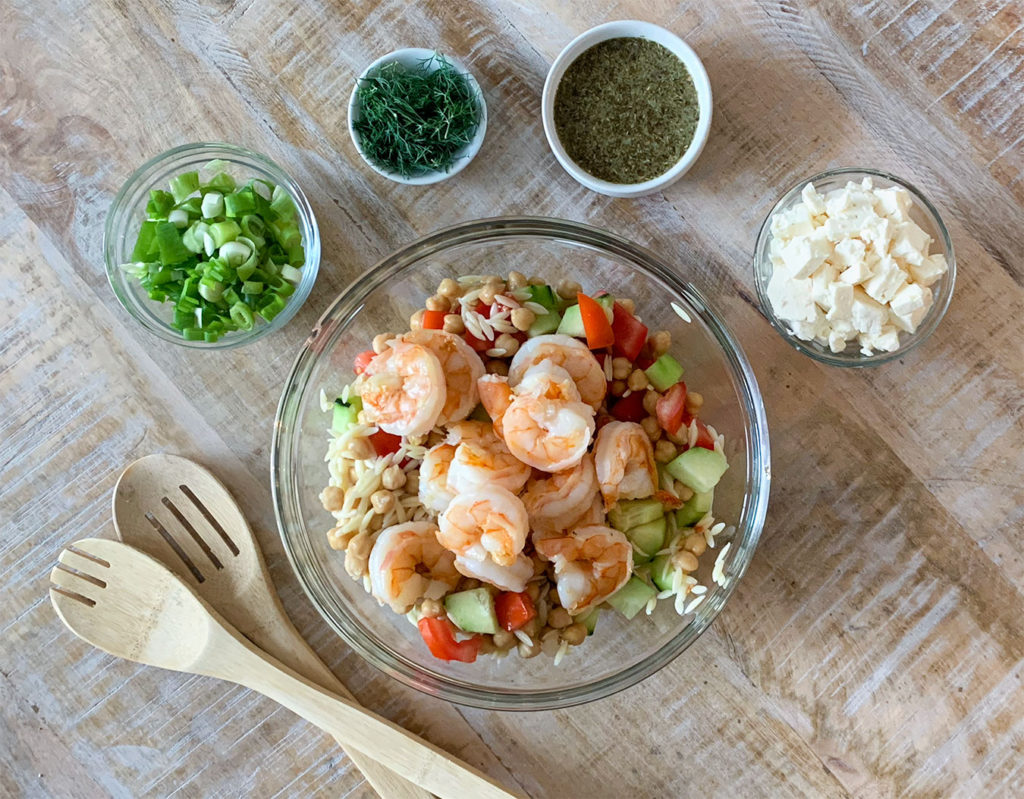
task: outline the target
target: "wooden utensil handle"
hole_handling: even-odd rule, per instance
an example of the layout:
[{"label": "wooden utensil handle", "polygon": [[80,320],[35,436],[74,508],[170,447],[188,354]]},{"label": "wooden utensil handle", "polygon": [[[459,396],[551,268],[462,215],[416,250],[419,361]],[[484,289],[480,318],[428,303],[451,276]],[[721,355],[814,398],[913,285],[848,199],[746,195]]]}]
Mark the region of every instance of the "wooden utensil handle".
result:
[{"label": "wooden utensil handle", "polygon": [[329,733],[346,747],[358,750],[443,799],[517,799],[497,782],[395,724],[317,687],[252,645],[237,633],[212,618],[206,658],[195,665],[195,671],[242,685],[265,695]]}]

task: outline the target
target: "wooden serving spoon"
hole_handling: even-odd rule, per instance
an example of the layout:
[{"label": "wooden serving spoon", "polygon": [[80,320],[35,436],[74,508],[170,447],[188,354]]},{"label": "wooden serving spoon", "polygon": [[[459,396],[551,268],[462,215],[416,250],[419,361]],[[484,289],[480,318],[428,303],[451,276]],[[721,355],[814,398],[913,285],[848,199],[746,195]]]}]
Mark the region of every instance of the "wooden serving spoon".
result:
[{"label": "wooden serving spoon", "polygon": [[360,751],[444,799],[509,799],[513,796],[492,779],[387,720],[317,687],[256,647],[222,619],[187,584],[153,558],[121,542],[94,538],[81,540],[61,551],[58,564],[51,572],[50,598],[59,617],[76,635],[108,653],[134,661],[183,672],[218,677],[262,693],[343,741],[344,745]]},{"label": "wooden serving spoon", "polygon": [[[122,472],[113,494],[113,520],[119,539],[155,558],[182,579],[225,620],[258,647],[311,682],[355,702],[354,697],[319,658],[290,621],[273,586],[258,543],[239,505],[225,486],[207,469],[184,457],[157,453],[135,461]],[[430,794],[355,750],[348,754],[382,799],[430,799]]]}]

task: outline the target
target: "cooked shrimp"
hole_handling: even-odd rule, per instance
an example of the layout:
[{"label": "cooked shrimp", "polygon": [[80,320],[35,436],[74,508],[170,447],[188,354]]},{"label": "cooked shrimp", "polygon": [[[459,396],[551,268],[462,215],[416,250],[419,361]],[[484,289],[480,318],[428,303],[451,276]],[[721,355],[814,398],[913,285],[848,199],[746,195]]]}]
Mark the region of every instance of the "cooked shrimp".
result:
[{"label": "cooked shrimp", "polygon": [[493,560],[487,559],[481,561],[460,555],[455,557],[455,566],[463,575],[486,582],[504,591],[520,592],[525,590],[527,582],[531,579],[534,573],[533,561],[524,554],[520,553],[509,567],[496,564]]},{"label": "cooked shrimp", "polygon": [[595,525],[575,529],[560,537],[544,537],[534,541],[535,550],[544,558],[553,562],[555,567],[555,578],[560,603],[573,615],[581,613],[610,597],[629,579],[633,565],[633,549],[629,541],[621,532],[602,525]]},{"label": "cooked shrimp", "polygon": [[477,421],[464,421],[450,426],[447,443],[456,446],[446,479],[453,494],[473,491],[488,486],[499,486],[515,494],[521,490],[531,475],[531,468],[513,455],[503,441],[499,438],[491,424]]},{"label": "cooked shrimp", "polygon": [[408,613],[419,599],[438,599],[457,586],[461,576],[454,566],[454,556],[437,541],[437,526],[429,522],[411,522],[391,526],[380,532],[370,553],[368,568],[373,596],[400,614]]},{"label": "cooked shrimp", "polygon": [[437,424],[461,421],[470,414],[479,401],[476,381],[485,374],[485,366],[479,355],[459,336],[439,330],[421,329],[404,334],[400,340],[428,348],[438,359],[445,377],[446,389],[446,399]]},{"label": "cooked shrimp", "polygon": [[442,513],[454,497],[454,493],[448,485],[448,479],[450,466],[456,450],[456,446],[446,443],[442,443],[433,447],[426,452],[419,469],[419,484],[418,493],[419,499],[423,506],[436,513]]},{"label": "cooked shrimp", "polygon": [[439,518],[439,531],[436,537],[442,546],[461,557],[478,562],[490,560],[500,566],[511,566],[523,550],[529,530],[528,516],[521,500],[506,489],[492,485],[469,493],[458,494]]},{"label": "cooked shrimp", "polygon": [[566,370],[550,364],[540,364],[527,370],[520,384],[513,389],[514,398],[500,418],[501,433],[509,449],[516,458],[542,471],[556,472],[576,466],[585,454],[592,438],[595,426],[593,408],[579,400],[579,392]]},{"label": "cooked shrimp", "polygon": [[513,392],[507,377],[494,374],[488,374],[481,378],[477,382],[479,397],[484,409],[493,421],[493,429],[498,436],[503,436],[503,431],[501,420],[505,412],[511,404],[513,399]]},{"label": "cooked shrimp", "polygon": [[582,516],[590,508],[595,497],[599,497],[596,474],[592,457],[587,453],[575,467],[541,478],[533,478],[527,482],[525,491],[521,497],[528,513],[532,529],[565,529],[564,525]]},{"label": "cooked shrimp", "polygon": [[646,498],[653,495],[658,485],[658,480],[652,444],[640,424],[614,421],[606,424],[598,431],[594,452],[597,477],[607,510],[620,499]]},{"label": "cooked shrimp", "polygon": [[406,436],[424,435],[434,427],[446,403],[446,389],[445,378],[439,359],[426,347],[396,340],[390,347],[374,357],[369,363],[360,379],[359,391],[368,421],[395,435]]},{"label": "cooked shrimp", "polygon": [[519,349],[510,364],[509,381],[513,387],[517,386],[531,366],[546,362],[566,369],[576,384],[582,399],[596,411],[602,403],[607,391],[607,382],[604,370],[596,358],[583,342],[569,336],[557,334],[548,334],[528,339]]}]

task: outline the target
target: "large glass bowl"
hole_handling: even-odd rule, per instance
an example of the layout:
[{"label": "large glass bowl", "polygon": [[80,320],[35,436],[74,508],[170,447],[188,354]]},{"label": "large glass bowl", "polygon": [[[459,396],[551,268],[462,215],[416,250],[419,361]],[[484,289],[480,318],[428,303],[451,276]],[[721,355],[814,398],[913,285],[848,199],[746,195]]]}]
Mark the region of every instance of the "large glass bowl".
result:
[{"label": "large glass bowl", "polygon": [[[407,685],[454,702],[485,708],[523,710],[562,707],[602,698],[650,676],[690,646],[721,611],[754,553],[765,515],[770,477],[768,432],[762,400],[751,368],[731,333],[686,276],[645,249],[609,233],[564,220],[515,217],[470,222],[427,236],[385,259],[341,295],[323,315],[298,356],[285,387],[275,423],[272,457],[272,482],[277,519],[284,546],[304,590],[331,627],[369,662]],[[558,667],[546,655],[524,660],[514,651],[505,658],[481,657],[473,665],[434,660],[410,621],[377,604],[343,569],[344,555],[329,548],[326,533],[334,521],[317,499],[329,476],[324,462],[331,416],[321,410],[321,390],[331,398],[353,379],[352,360],[380,332],[408,329],[409,318],[447,275],[507,274],[512,270],[545,276],[552,282],[568,277],[592,292],[601,289],[636,300],[637,311],[652,330],[667,329],[672,333],[673,349],[685,365],[687,384],[706,398],[701,417],[724,435],[730,467],[715,492],[715,517],[735,526],[720,587],[710,578],[715,554],[704,556],[698,577],[710,590],[692,615],[678,617],[669,601],[659,603],[653,615],[626,620],[614,611],[603,611],[594,635],[570,650]],[[673,301],[693,320],[687,323],[672,309]]]},{"label": "large glass bowl", "polygon": [[[800,181],[785,192],[769,213],[761,227],[755,244],[754,263],[755,286],[762,310],[771,324],[789,344],[799,351],[820,362],[841,367],[860,367],[880,365],[901,358],[924,341],[936,328],[945,314],[952,298],[956,274],[956,260],[951,238],[936,207],[912,184],[886,172],[863,168],[838,168],[821,173]],[[777,316],[768,297],[767,288],[773,272],[770,250],[772,240],[771,221],[776,213],[789,209],[801,200],[801,190],[811,182],[820,194],[845,187],[850,181],[857,184],[869,177],[876,188],[904,187],[911,198],[910,218],[932,237],[931,253],[941,252],[946,258],[948,270],[932,287],[933,303],[913,333],[900,332],[900,347],[893,352],[879,351],[868,357],[862,354],[856,340],[848,342],[845,350],[835,354],[827,345],[798,338],[788,323]]]},{"label": "large glass bowl", "polygon": [[[104,237],[104,252],[107,277],[116,297],[133,318],[153,335],[171,343],[199,349],[226,349],[253,342],[281,328],[292,318],[308,297],[317,276],[321,255],[319,231],[313,211],[302,190],[280,166],[265,156],[232,144],[213,142],[203,142],[182,145],[155,156],[137,169],[125,182],[113,201],[105,222]],[[305,256],[301,279],[280,313],[269,323],[258,317],[251,330],[229,331],[215,342],[185,340],[180,331],[172,327],[174,303],[152,301],[138,280],[128,274],[120,265],[129,262],[142,223],[146,218],[145,211],[150,189],[167,189],[169,179],[185,172],[199,170],[214,159],[226,162],[224,169],[241,184],[252,178],[264,179],[287,190],[295,203]]]}]

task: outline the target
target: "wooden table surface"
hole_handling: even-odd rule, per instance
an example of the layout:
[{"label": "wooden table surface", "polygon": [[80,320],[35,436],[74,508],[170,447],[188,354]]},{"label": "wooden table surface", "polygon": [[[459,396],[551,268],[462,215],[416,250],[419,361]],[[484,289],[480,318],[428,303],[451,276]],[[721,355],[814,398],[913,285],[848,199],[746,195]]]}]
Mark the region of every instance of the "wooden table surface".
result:
[{"label": "wooden table surface", "polygon": [[[0,0],[0,608],[0,795],[61,797],[372,796],[372,790],[328,737],[248,690],[114,660],[74,638],[57,620],[46,596],[47,575],[62,544],[83,536],[112,536],[109,495],[121,468],[141,455],[164,450],[196,458],[223,477],[253,519],[287,609],[308,639],[364,703],[534,797],[829,796],[1024,796],[1024,488],[1024,108],[1024,29],[1020,3],[880,0],[843,4],[756,0],[728,2],[399,2],[161,2]],[[767,406],[774,459],[771,504],[760,548],[729,606],[697,644],[657,676],[615,697],[559,713],[503,714],[457,708],[405,688],[369,667],[337,640],[300,592],[278,542],[269,493],[269,431],[285,373],[316,317],[343,288],[392,250],[439,227],[481,216],[526,212],[586,221],[646,244],[675,264],[715,302],[753,363]],[[303,185],[319,219],[325,252],[318,282],[298,316],[280,333],[242,350],[210,354],[157,344],[121,310],[104,277],[101,243],[104,216],[120,183],[145,159],[173,145],[212,138],[232,141],[271,155]],[[848,371],[818,365],[785,345],[758,311],[750,266],[755,231],[783,187],[824,168],[865,164],[908,177],[940,207],[954,240],[961,272],[945,322],[921,348],[886,367]],[[716,100],[710,141],[692,172],[661,195],[613,201],[578,187],[559,167],[544,142],[539,109],[545,70],[562,46],[582,30],[612,18],[655,20],[690,42],[706,63]],[[409,188],[381,179],[359,163],[346,129],[346,104],[355,73],[389,49],[437,46],[464,59],[485,89],[491,119],[482,154],[457,178],[433,187]]]}]

